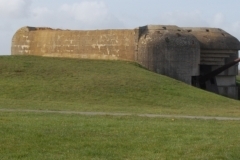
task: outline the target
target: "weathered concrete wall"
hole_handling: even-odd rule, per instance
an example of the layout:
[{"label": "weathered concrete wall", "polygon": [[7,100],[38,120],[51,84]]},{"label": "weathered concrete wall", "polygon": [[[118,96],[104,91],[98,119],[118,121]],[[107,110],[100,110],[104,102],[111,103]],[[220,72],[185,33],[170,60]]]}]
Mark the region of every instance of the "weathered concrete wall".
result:
[{"label": "weathered concrete wall", "polygon": [[176,26],[164,26],[158,25],[160,26],[147,26],[140,29],[141,33],[139,39],[138,48],[138,52],[136,57],[136,61],[150,70],[156,72],[160,74],[166,75],[184,82],[190,84],[192,83],[192,76],[196,76],[199,75],[200,51],[200,47],[197,39],[193,36],[187,32]]},{"label": "weathered concrete wall", "polygon": [[[205,73],[208,72],[212,71],[224,65],[233,61],[238,58],[238,50],[240,50],[240,42],[234,37],[228,33],[221,29],[217,28],[182,28],[184,29],[197,38],[200,44],[201,55],[200,60],[200,66],[208,66],[209,70],[205,71]],[[218,75],[215,77],[216,81],[216,84],[213,84],[209,83],[209,85],[216,85],[217,89],[217,90],[212,92],[214,92],[231,98],[237,99],[238,97],[238,89],[236,85],[236,75],[238,74],[237,69],[238,71],[238,64],[236,64]]]},{"label": "weathered concrete wall", "polygon": [[[219,94],[232,98],[237,99],[238,97],[238,88],[236,84],[236,75],[238,75],[238,65],[235,65],[233,66],[221,73],[217,76],[216,77],[218,88]],[[238,58],[238,53],[236,50],[235,53],[233,51],[230,55],[229,53],[229,57],[225,58],[225,64],[229,63],[233,61]],[[221,66],[212,66],[213,70],[216,67],[216,68]]]},{"label": "weathered concrete wall", "polygon": [[82,31],[58,30],[54,30],[50,28],[23,27],[17,31],[13,38],[12,43],[12,55],[36,55],[40,56],[63,57],[79,58],[94,59],[115,59],[130,60],[135,61],[134,49],[135,51],[135,40],[134,38],[135,34],[134,30],[104,30]]}]

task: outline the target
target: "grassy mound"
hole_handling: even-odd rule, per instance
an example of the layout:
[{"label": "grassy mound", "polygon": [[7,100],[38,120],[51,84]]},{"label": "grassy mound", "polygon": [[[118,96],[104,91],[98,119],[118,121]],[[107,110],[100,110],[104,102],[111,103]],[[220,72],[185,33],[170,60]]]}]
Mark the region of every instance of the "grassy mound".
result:
[{"label": "grassy mound", "polygon": [[0,56],[0,108],[44,109],[55,110],[99,111],[112,112],[150,113],[169,114],[202,115],[227,116],[240,116],[240,102],[235,100],[230,99],[198,89],[173,79],[149,71],[141,67],[136,63],[120,61],[107,61],[87,60],[39,57],[27,56]]},{"label": "grassy mound", "polygon": [[[150,159],[240,159],[239,126],[239,121],[192,120],[186,119],[152,118],[129,116],[87,116],[71,114],[43,113],[19,112],[11,112],[0,110],[0,159],[49,159]],[[149,71],[134,63],[118,61],[100,61],[20,56],[1,56],[0,61],[0,109],[29,109],[85,111],[120,112],[139,113],[172,114],[222,116],[240,116],[240,102],[204,91],[167,77]]]}]

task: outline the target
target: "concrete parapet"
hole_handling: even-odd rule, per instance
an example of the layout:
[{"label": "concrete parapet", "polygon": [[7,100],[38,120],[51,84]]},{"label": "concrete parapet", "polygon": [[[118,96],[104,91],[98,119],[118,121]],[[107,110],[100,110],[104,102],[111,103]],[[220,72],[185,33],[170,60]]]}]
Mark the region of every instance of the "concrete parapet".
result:
[{"label": "concrete parapet", "polygon": [[135,42],[134,38],[135,34],[134,30],[105,30],[83,31],[55,30],[48,28],[24,27],[17,31],[13,38],[12,43],[12,55],[28,55],[49,56],[77,58],[100,59],[109,59],[113,60],[116,59],[129,60],[134,61],[135,57],[134,56]]}]

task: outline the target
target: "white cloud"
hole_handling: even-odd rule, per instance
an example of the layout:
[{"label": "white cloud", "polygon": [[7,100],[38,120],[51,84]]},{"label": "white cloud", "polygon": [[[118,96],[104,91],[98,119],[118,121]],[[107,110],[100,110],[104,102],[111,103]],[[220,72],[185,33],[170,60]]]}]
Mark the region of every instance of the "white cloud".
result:
[{"label": "white cloud", "polygon": [[11,45],[10,47],[11,43],[10,45],[11,42],[12,34],[8,32],[4,31],[5,32],[0,32],[0,43],[1,41],[0,46],[0,55],[9,55],[10,53]]},{"label": "white cloud", "polygon": [[82,22],[87,23],[93,23],[105,20],[108,14],[108,10],[106,6],[103,2],[91,1],[83,1],[83,2],[71,4],[65,4],[61,6],[60,10],[64,12],[75,19]]},{"label": "white cloud", "polygon": [[0,16],[7,18],[24,18],[29,16],[30,12],[30,7],[32,0],[0,0]]},{"label": "white cloud", "polygon": [[210,21],[211,26],[215,27],[220,26],[222,26],[224,23],[225,19],[223,14],[221,13],[217,13],[213,16],[213,20]]},{"label": "white cloud", "polygon": [[7,32],[12,29],[12,27],[10,23],[1,23],[0,26],[0,31],[3,32]]},{"label": "white cloud", "polygon": [[240,21],[235,21],[237,22],[230,23],[229,28],[228,26],[230,34],[234,34],[232,35],[234,36],[239,39],[237,40],[240,40],[240,31],[239,33],[240,29]]},{"label": "white cloud", "polygon": [[232,26],[233,30],[239,32],[240,30],[240,21],[237,21],[233,23]]},{"label": "white cloud", "polygon": [[[124,28],[124,24],[117,18],[111,13],[110,13],[108,8],[105,3],[97,1],[84,1],[77,3],[67,3],[54,7],[49,6],[45,5],[46,6],[41,6],[31,7],[28,11],[29,17],[23,21],[24,20],[17,19],[15,22],[19,24],[19,27],[26,26],[26,25],[30,26],[49,27],[53,28],[72,29],[80,30],[83,29],[105,29]],[[16,1],[22,1],[18,0]]]},{"label": "white cloud", "polygon": [[67,22],[73,26],[76,26],[73,28],[84,29],[94,29],[119,28],[123,28],[124,26],[122,22],[111,13],[109,11],[108,7],[104,2],[100,1],[82,1],[82,2],[70,4],[64,4],[59,8],[59,12],[66,21]]},{"label": "white cloud", "polygon": [[35,8],[31,10],[31,13],[33,14],[30,14],[34,17],[32,18],[41,18],[47,16],[48,16],[48,15],[53,13],[51,10],[46,7],[37,7],[39,8]]},{"label": "white cloud", "polygon": [[202,27],[208,25],[204,18],[203,16],[202,18],[202,13],[200,11],[184,12],[180,11],[176,11],[174,12],[170,12],[162,13],[158,18],[160,19],[157,22],[161,24],[176,25],[182,27]]}]

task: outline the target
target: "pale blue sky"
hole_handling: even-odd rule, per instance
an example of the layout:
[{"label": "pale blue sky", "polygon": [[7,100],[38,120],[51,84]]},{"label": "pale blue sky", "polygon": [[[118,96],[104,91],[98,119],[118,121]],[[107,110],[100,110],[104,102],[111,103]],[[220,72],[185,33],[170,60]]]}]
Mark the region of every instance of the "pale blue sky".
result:
[{"label": "pale blue sky", "polygon": [[130,29],[149,24],[177,25],[181,27],[212,27],[221,28],[240,39],[240,0],[0,0],[0,50],[0,54],[10,55],[11,39],[16,30],[23,26],[50,27],[54,28],[86,30],[87,29],[107,29],[126,28]]}]

